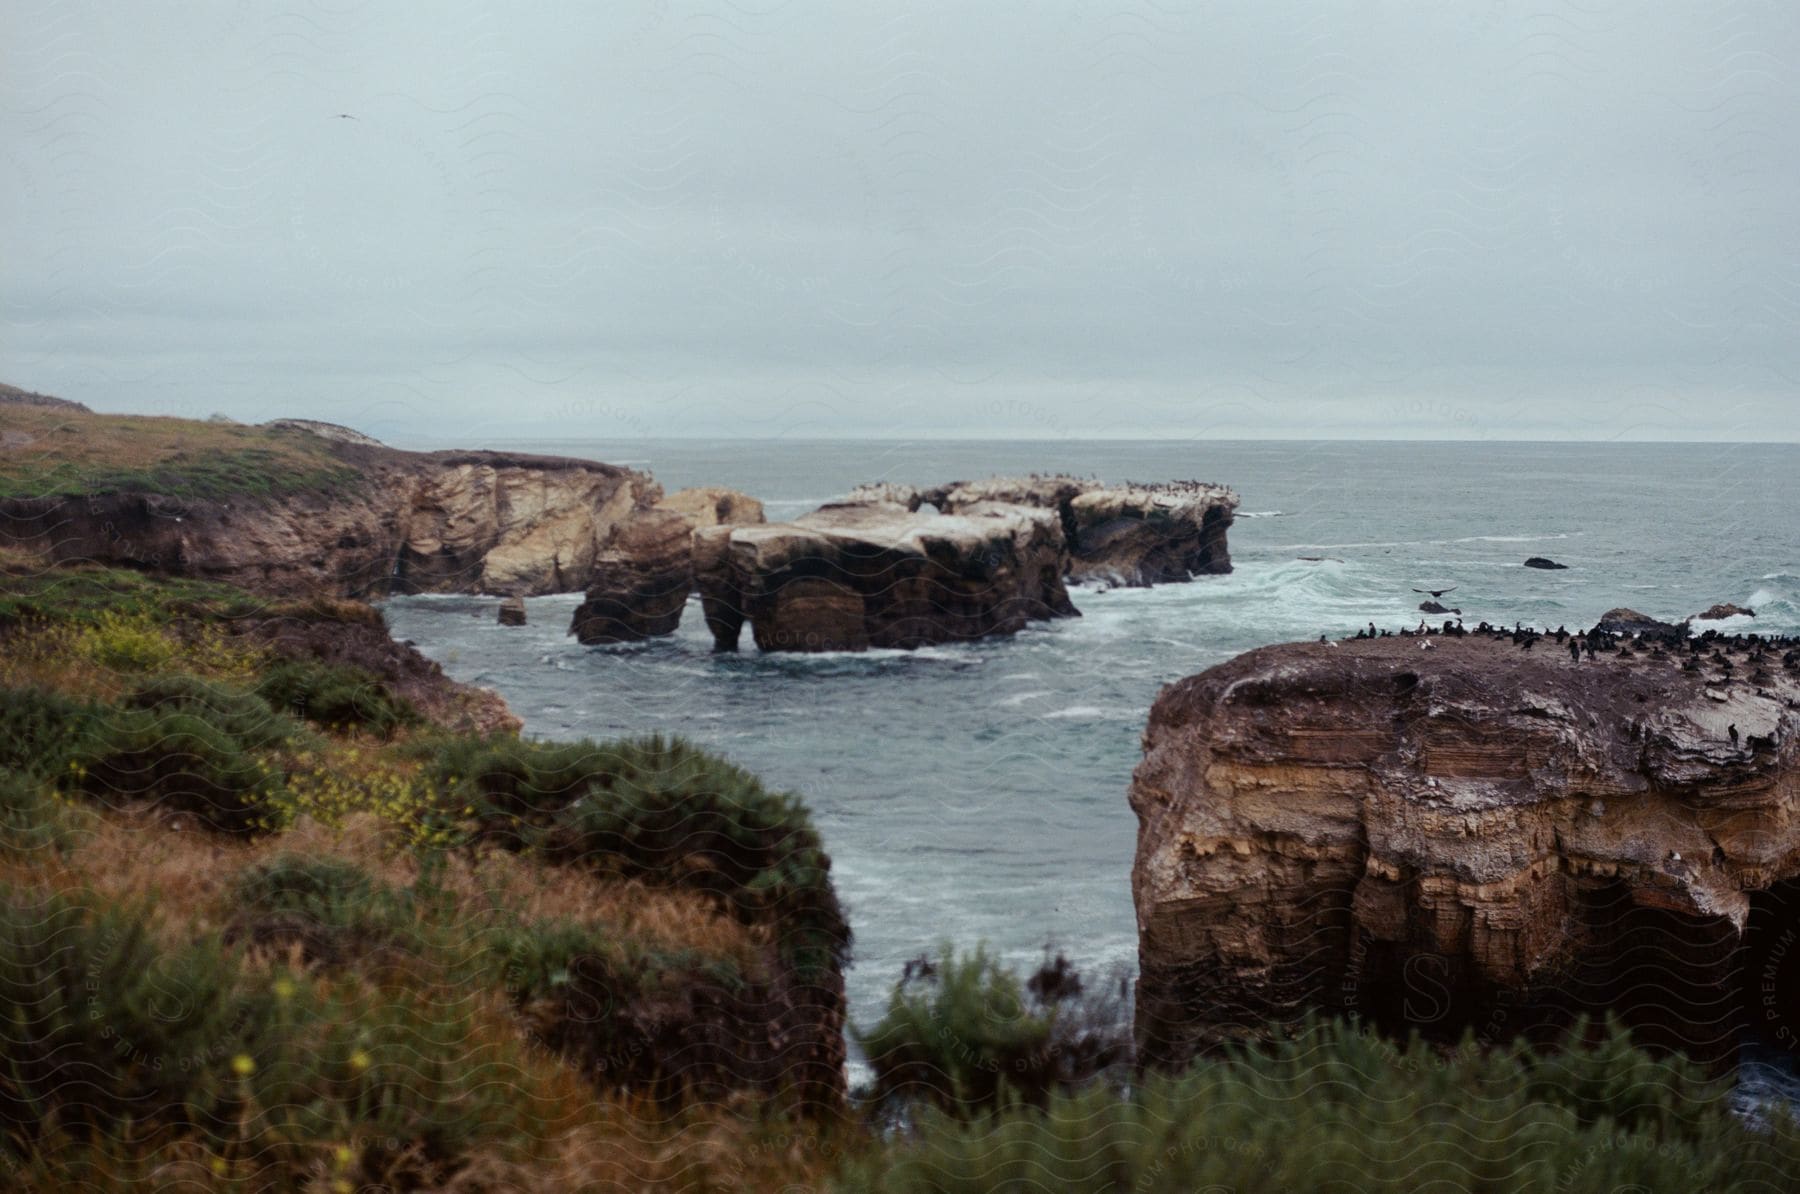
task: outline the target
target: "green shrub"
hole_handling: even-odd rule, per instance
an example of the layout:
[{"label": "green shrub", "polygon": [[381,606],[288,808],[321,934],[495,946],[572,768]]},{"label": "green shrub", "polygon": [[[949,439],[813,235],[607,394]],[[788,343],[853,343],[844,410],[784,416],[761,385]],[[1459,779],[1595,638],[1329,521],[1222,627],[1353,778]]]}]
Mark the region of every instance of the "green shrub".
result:
[{"label": "green shrub", "polygon": [[852,1035],[864,1052],[875,1077],[864,1096],[885,1107],[923,1100],[960,1115],[973,1114],[1014,1098],[1041,1105],[1054,1091],[1068,1090],[1122,1067],[1131,1057],[1129,1026],[1123,1003],[1104,992],[1085,993],[1079,976],[1060,954],[1024,983],[980,948],[961,956],[946,942],[935,962],[923,956],[910,962],[891,993],[885,1014],[873,1027],[853,1026]]},{"label": "green shrub", "polygon": [[540,743],[501,737],[443,739],[420,748],[432,779],[449,793],[454,804],[473,807],[484,834],[511,847],[538,849],[550,858],[656,882],[675,882],[714,894],[745,923],[774,923],[784,928],[780,948],[802,973],[815,973],[845,958],[850,935],[829,880],[829,861],[804,805],[793,795],[768,792],[754,775],[676,739],[653,737],[608,743]]},{"label": "green shrub", "polygon": [[190,615],[230,618],[247,616],[267,608],[268,603],[227,585],[188,578],[157,577],[129,569],[64,565],[23,574],[9,574],[0,579],[0,628],[23,623],[71,623],[92,628],[100,626],[108,617],[146,618],[165,623]]},{"label": "green shrub", "polygon": [[151,940],[142,908],[94,909],[69,897],[0,890],[0,1021],[7,1035],[0,1075],[0,1119],[8,1129],[0,1148],[27,1157],[40,1148],[67,1149],[70,1140],[172,1133],[192,1138],[209,1150],[258,1158],[288,1157],[297,1189],[305,1172],[316,1172],[332,1142],[360,1142],[351,1178],[412,1188],[442,1184],[465,1151],[495,1140],[523,1142],[542,1130],[520,1090],[523,1073],[505,1047],[472,1039],[462,1008],[388,992],[319,989],[287,975],[251,981],[215,941],[170,949]]},{"label": "green shrub", "polygon": [[0,770],[46,777],[59,777],[66,772],[85,735],[105,712],[103,707],[40,688],[0,687]]},{"label": "green shrub", "polygon": [[157,671],[175,657],[177,646],[156,621],[145,615],[130,615],[108,610],[99,614],[91,625],[80,631],[73,642],[76,652],[102,666],[118,672],[137,673]]},{"label": "green shrub", "polygon": [[503,985],[516,1001],[524,1002],[556,993],[566,988],[582,965],[604,967],[619,990],[636,995],[659,985],[664,976],[700,977],[731,988],[740,988],[744,980],[732,961],[685,950],[673,953],[641,949],[636,943],[617,939],[596,926],[566,921],[552,920],[515,923],[496,929],[487,944]]},{"label": "green shrub", "polygon": [[[255,1067],[251,1085],[261,1118],[255,1126],[271,1148],[292,1142],[359,1141],[352,1174],[358,1188],[436,1189],[455,1174],[466,1153],[495,1144],[523,1147],[546,1130],[535,1114],[521,1061],[505,1044],[474,1038],[461,1003],[388,991],[322,995],[304,989],[280,1002],[275,1030],[249,1054]],[[297,1150],[292,1168],[303,1168],[307,1149]]]},{"label": "green shrub", "polygon": [[111,807],[134,801],[152,801],[167,808],[193,813],[215,828],[243,833],[262,827],[268,803],[281,788],[281,774],[227,729],[210,720],[210,714],[196,705],[170,711],[122,708],[95,721],[76,755],[76,782],[93,798]]},{"label": "green shrub", "polygon": [[239,906],[269,911],[297,911],[320,912],[328,909],[366,905],[388,889],[356,864],[337,858],[314,858],[296,854],[282,854],[266,863],[248,869],[239,876],[234,888],[235,901]]},{"label": "green shrub", "polygon": [[21,772],[0,772],[0,854],[31,856],[46,850],[60,849],[70,843],[74,835],[71,811],[59,801],[47,781]]},{"label": "green shrub", "polygon": [[245,938],[259,945],[298,944],[307,961],[331,965],[365,957],[378,950],[395,947],[416,955],[428,952],[422,916],[410,892],[383,885],[354,864],[334,858],[310,858],[288,853],[244,872],[233,887],[237,911],[230,933],[235,938]]},{"label": "green shrub", "polygon": [[796,1067],[760,1055],[755,1040],[760,1019],[768,1015],[767,990],[751,986],[731,961],[687,951],[646,950],[590,926],[552,921],[510,925],[493,934],[492,955],[501,967],[502,981],[536,1040],[560,1055],[601,1088],[646,1096],[670,1109],[685,1103],[719,1100],[731,1092],[757,1087],[786,1096],[795,1093]]},{"label": "green shrub", "polygon": [[142,909],[117,908],[91,912],[85,905],[60,896],[0,891],[0,1024],[6,1025],[5,1064],[0,1074],[0,1119],[29,1139],[49,1125],[80,1134],[128,1120],[215,1124],[226,1117],[225,1061],[244,1049],[257,1030],[257,1010],[234,993],[235,970],[216,946],[164,951],[149,938]]},{"label": "green shrub", "polygon": [[1312,1021],[1289,1038],[1199,1061],[1182,1076],[1152,1075],[1125,1097],[1100,1085],[1050,1098],[1042,1110],[1016,1104],[972,1122],[933,1108],[920,1115],[910,1135],[845,1167],[839,1190],[918,1194],[1020,1189],[1175,1192],[1218,1187],[1241,1191],[1471,1191],[1612,1192],[1620,1189],[1738,1191],[1786,1189],[1800,1164],[1800,1126],[1783,1116],[1766,1131],[1752,1130],[1732,1112],[1724,1087],[1704,1080],[1690,1062],[1637,1051],[1617,1025],[1597,1048],[1482,1050],[1471,1039],[1448,1053],[1415,1040],[1402,1048],[1350,1025]]},{"label": "green shrub", "polygon": [[303,736],[301,728],[293,719],[258,697],[215,682],[184,674],[177,674],[151,680],[136,688],[124,702],[130,707],[149,710],[163,714],[185,712],[199,716],[249,749],[258,750],[286,745]]},{"label": "green shrub", "polygon": [[389,738],[399,729],[420,722],[420,716],[410,702],[392,692],[377,676],[361,668],[309,659],[286,659],[270,665],[256,685],[256,694],[278,712],[289,713],[330,729],[362,729]]}]

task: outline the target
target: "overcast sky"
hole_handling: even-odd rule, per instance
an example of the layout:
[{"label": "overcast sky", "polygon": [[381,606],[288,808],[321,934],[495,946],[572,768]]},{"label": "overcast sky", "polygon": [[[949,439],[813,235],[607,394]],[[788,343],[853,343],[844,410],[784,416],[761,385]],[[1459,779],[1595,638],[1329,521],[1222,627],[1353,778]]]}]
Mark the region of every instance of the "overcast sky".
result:
[{"label": "overcast sky", "polygon": [[402,442],[558,436],[1080,436],[1800,439],[1800,6],[1474,0],[1465,4],[823,2],[518,4],[4,2],[0,46],[0,379],[118,411],[330,418]]}]

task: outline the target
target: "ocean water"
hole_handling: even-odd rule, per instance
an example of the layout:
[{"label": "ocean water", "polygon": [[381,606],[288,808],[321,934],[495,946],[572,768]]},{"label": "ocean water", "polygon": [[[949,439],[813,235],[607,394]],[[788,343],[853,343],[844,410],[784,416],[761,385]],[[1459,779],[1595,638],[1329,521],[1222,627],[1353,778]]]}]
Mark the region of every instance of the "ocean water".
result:
[{"label": "ocean water", "polygon": [[[1030,471],[1063,471],[1113,480],[1190,478],[1230,483],[1243,501],[1230,537],[1233,573],[1150,590],[1071,590],[1082,617],[1044,624],[1012,638],[921,650],[811,656],[757,654],[714,655],[695,601],[675,637],[642,645],[584,648],[565,634],[578,594],[531,599],[526,629],[498,628],[493,598],[397,598],[386,605],[390,626],[459,678],[498,689],[534,735],[559,738],[676,731],[805,796],[820,826],[856,937],[848,985],[853,1019],[872,1021],[905,960],[946,940],[989,947],[1025,967],[1057,948],[1093,974],[1134,964],[1136,943],[1129,879],[1137,824],[1125,798],[1148,709],[1161,686],[1262,644],[1418,624],[1416,588],[1443,589],[1467,621],[1585,626],[1614,605],[1675,619],[1725,600],[1756,609],[1722,628],[1800,634],[1800,446],[1499,443],[1240,442],[757,442],[561,440],[510,443],[505,447],[607,460],[651,471],[666,488],[723,484],[764,499],[771,520],[801,514],[867,480],[921,484]],[[1534,554],[1569,565],[1565,572],[1522,568]]]}]

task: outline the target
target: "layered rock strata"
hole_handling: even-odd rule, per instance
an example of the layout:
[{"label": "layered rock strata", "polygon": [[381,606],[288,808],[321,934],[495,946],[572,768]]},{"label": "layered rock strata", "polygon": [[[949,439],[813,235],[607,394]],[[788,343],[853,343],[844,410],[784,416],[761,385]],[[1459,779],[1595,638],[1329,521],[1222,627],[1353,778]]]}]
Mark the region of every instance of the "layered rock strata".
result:
[{"label": "layered rock strata", "polygon": [[1177,1065],[1201,1049],[1315,1008],[1450,1036],[1468,1028],[1494,1040],[1563,1024],[1574,1012],[1615,1010],[1640,1027],[1703,1055],[1727,1053],[1745,1029],[1800,1033],[1800,1002],[1800,737],[1800,653],[1793,644],[1717,637],[1652,645],[1597,633],[1576,639],[1507,632],[1282,645],[1254,651],[1166,688],[1153,707],[1130,799],[1140,823],[1133,887],[1140,933],[1139,1041],[1148,1062]]},{"label": "layered rock strata", "polygon": [[701,529],[763,524],[763,507],[757,499],[723,488],[684,489],[663,499],[652,509],[638,511],[618,526],[607,547],[594,561],[584,602],[575,610],[569,632],[586,645],[631,642],[671,634],[678,628],[688,597],[695,587],[695,533]]},{"label": "layered rock strata", "polygon": [[608,547],[595,559],[585,599],[573,615],[570,632],[585,644],[632,642],[673,633],[678,627],[693,582],[692,543],[694,528],[689,518],[673,510],[659,508],[638,512],[618,526]]},{"label": "layered rock strata", "polygon": [[972,504],[955,515],[922,516],[897,503],[857,502],[831,505],[788,523],[698,530],[695,536],[695,576],[716,650],[736,650],[743,626],[749,622],[757,647],[767,651],[853,651],[876,647],[907,648],[1016,632],[1032,620],[1074,615],[1062,578],[1066,548],[1055,512],[1014,505]]},{"label": "layered rock strata", "polygon": [[356,596],[425,592],[484,592],[505,595],[532,595],[581,589],[618,524],[661,497],[660,487],[642,473],[591,461],[491,452],[409,452],[335,439],[326,442],[341,471],[330,483],[260,494],[192,498],[128,486],[78,495],[0,498],[0,546],[20,547],[60,561],[86,561],[220,580],[263,593],[328,592]]},{"label": "layered rock strata", "polygon": [[700,487],[680,490],[665,497],[656,504],[658,509],[672,511],[685,517],[694,529],[723,525],[762,524],[765,520],[764,508],[760,501],[745,494],[721,487]]}]

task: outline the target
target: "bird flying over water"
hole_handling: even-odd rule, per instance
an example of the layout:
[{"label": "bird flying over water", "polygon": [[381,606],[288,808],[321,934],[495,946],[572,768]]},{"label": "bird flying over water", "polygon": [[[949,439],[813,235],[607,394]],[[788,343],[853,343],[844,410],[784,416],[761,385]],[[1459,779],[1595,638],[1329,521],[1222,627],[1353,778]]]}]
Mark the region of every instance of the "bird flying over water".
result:
[{"label": "bird flying over water", "polygon": [[335,118],[340,119],[348,119],[355,120],[359,118],[347,113],[340,113],[336,114]]},{"label": "bird flying over water", "polygon": [[1411,590],[1415,593],[1428,594],[1434,598],[1438,598],[1449,592],[1453,591],[1457,586],[1451,586],[1447,588],[1439,590],[1425,590],[1415,588]]}]

